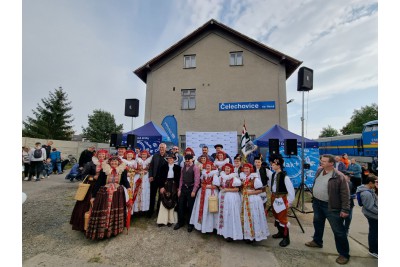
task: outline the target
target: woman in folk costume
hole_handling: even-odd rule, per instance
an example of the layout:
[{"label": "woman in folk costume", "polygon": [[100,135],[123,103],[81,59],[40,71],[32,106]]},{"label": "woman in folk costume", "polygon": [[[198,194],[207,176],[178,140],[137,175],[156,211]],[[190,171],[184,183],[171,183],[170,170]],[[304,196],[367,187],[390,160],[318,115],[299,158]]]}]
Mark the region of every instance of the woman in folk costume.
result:
[{"label": "woman in folk costume", "polygon": [[134,202],[133,207],[133,212],[148,211],[150,206],[150,184],[148,170],[152,157],[146,149],[140,152],[140,157],[136,157],[137,167],[136,173],[134,179],[133,198]]},{"label": "woman in folk costume", "polygon": [[127,173],[126,166],[118,156],[114,156],[109,158],[108,162],[102,162],[103,170],[101,171],[93,189],[91,202],[92,206],[88,228],[86,232],[86,237],[90,239],[103,239],[120,234],[123,230],[126,223],[127,213],[126,209],[129,198],[130,185],[127,178]]},{"label": "woman in folk costume", "polygon": [[195,228],[203,233],[212,232],[215,228],[217,231],[218,225],[218,212],[212,213],[208,212],[208,198],[212,195],[218,197],[218,190],[216,184],[218,184],[218,170],[212,170],[213,162],[205,162],[205,169],[202,171],[200,179],[201,186],[199,191],[196,196],[194,207],[190,219],[190,224],[194,225]]},{"label": "woman in folk costume", "polygon": [[102,169],[102,163],[106,161],[109,155],[107,150],[102,149],[97,151],[95,155],[92,157],[92,161],[88,162],[84,167],[82,174],[83,178],[87,177],[84,183],[89,183],[90,185],[85,197],[82,201],[76,201],[71,217],[70,222],[73,230],[84,231],[84,215],[90,208],[90,200],[92,196],[92,191]]},{"label": "woman in folk costume", "polygon": [[284,165],[284,160],[281,155],[276,155],[274,154],[269,157],[271,167],[274,171],[274,173],[267,169],[267,174],[269,178],[268,185],[271,190],[272,194],[271,193],[272,212],[275,219],[275,225],[278,229],[278,233],[271,236],[274,238],[284,238],[279,244],[281,247],[285,247],[290,244],[289,234],[289,230],[290,222],[288,221],[288,217],[287,212],[293,201],[295,197],[295,193],[293,185],[290,179],[283,170]]},{"label": "woman in folk costume", "polygon": [[243,235],[241,219],[241,197],[239,193],[239,188],[242,183],[238,176],[234,171],[234,166],[229,163],[224,165],[219,177],[219,185],[220,189],[219,196],[219,220],[217,232],[220,236],[221,234],[229,243],[233,240],[243,240]]},{"label": "woman in folk costume", "polygon": [[242,203],[241,218],[243,229],[244,238],[247,243],[251,243],[255,241],[260,241],[268,238],[266,237],[270,235],[268,227],[262,199],[259,195],[262,191],[263,186],[261,180],[256,173],[253,172],[253,166],[247,162],[243,166],[243,172],[239,175],[242,182]]},{"label": "woman in folk costume", "polygon": [[181,171],[181,167],[175,164],[175,155],[171,152],[165,157],[168,162],[168,164],[161,166],[160,173],[161,181],[160,179],[159,189],[161,201],[157,222],[158,226],[171,225],[178,222],[178,216],[175,208],[178,202],[178,194],[179,183]]},{"label": "woman in folk costume", "polygon": [[199,158],[199,160],[196,164],[200,171],[201,173],[204,168],[205,170],[205,166],[204,166],[207,161],[207,158],[203,155],[202,154]]},{"label": "woman in folk costume", "polygon": [[[127,172],[127,178],[129,182],[131,190],[132,189],[133,189],[135,184],[134,180],[137,169],[137,163],[135,159],[136,157],[136,153],[132,150],[127,150],[124,154],[124,156],[122,160],[123,163],[125,163]],[[130,195],[130,198],[132,198],[132,203],[136,200],[133,199],[133,194],[132,192],[132,197]],[[134,208],[130,209],[131,214],[133,214],[133,209]]]},{"label": "woman in folk costume", "polygon": [[216,158],[214,162],[214,165],[218,170],[220,172],[222,171],[222,167],[226,164],[229,163],[229,158],[227,158],[225,152],[221,151],[220,151],[218,152],[217,153]]}]

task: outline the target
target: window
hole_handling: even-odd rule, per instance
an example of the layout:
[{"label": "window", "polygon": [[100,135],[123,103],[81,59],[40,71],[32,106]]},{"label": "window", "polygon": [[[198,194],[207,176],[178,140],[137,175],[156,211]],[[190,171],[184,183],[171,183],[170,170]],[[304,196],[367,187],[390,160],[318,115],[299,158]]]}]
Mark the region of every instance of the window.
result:
[{"label": "window", "polygon": [[185,55],[184,58],[184,68],[195,68],[196,66],[196,55]]},{"label": "window", "polygon": [[181,90],[182,100],[182,105],[181,109],[184,110],[194,110],[196,107],[196,102],[195,98],[196,94],[196,90],[194,89],[183,89]]},{"label": "window", "polygon": [[237,52],[231,52],[230,55],[230,66],[236,66],[243,65],[243,52],[241,51]]}]

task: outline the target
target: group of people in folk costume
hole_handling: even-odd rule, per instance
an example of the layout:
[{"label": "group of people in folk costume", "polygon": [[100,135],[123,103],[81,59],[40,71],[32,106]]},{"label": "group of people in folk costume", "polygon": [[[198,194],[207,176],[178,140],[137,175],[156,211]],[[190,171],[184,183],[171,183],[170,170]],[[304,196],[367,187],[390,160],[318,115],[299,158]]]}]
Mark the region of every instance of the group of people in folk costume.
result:
[{"label": "group of people in folk costume", "polygon": [[[249,243],[264,240],[270,235],[267,222],[265,201],[262,197],[268,186],[271,190],[271,205],[278,233],[271,236],[275,238],[283,238],[279,245],[285,247],[290,243],[288,226],[287,211],[294,198],[294,188],[283,169],[284,159],[279,155],[272,155],[269,159],[272,171],[264,168],[260,169],[248,163],[242,164],[240,156],[236,155],[233,166],[222,150],[218,152],[213,163],[207,158],[195,163],[193,151],[186,150],[184,165],[177,165],[175,153],[167,153],[163,156],[164,162],[160,165],[159,170],[161,179],[156,182],[159,190],[159,199],[161,203],[157,220],[158,226],[175,224],[174,230],[178,230],[184,224],[185,210],[189,207],[188,231],[191,232],[193,228],[203,233],[215,232],[224,237],[227,241],[244,240]],[[84,200],[76,202],[71,218],[72,229],[85,232],[86,237],[92,239],[102,239],[117,235],[127,226],[128,215],[149,210],[150,196],[150,183],[155,182],[149,179],[148,169],[152,162],[152,158],[146,150],[136,154],[133,150],[128,150],[118,156],[109,156],[107,150],[98,150],[90,162],[85,165],[82,177],[89,176],[86,182],[90,184],[89,190]],[[210,195],[218,198],[218,209],[214,212],[210,212],[209,206]],[[86,230],[84,224],[84,214],[90,210],[90,218]]]}]

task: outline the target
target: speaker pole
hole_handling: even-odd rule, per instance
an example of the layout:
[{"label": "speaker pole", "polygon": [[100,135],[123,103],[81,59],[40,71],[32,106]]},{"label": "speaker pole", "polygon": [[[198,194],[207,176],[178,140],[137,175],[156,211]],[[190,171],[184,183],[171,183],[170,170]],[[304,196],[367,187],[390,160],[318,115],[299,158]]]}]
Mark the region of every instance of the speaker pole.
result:
[{"label": "speaker pole", "polygon": [[[313,86],[312,83],[313,78],[312,77],[313,71],[305,67],[302,67],[299,72],[297,84],[297,90],[302,92],[301,118],[301,180],[300,187],[297,189],[296,196],[299,191],[297,202],[295,209],[303,213],[312,213],[313,211],[306,212],[304,209],[304,199],[305,187],[312,193],[311,189],[305,184],[304,179],[305,174],[304,173],[304,91],[308,91],[312,89]],[[308,74],[305,81],[303,80],[304,76],[304,70],[306,69],[308,70]],[[300,198],[301,196],[301,210],[298,209]],[[307,82],[307,86],[304,86],[304,82]]]}]

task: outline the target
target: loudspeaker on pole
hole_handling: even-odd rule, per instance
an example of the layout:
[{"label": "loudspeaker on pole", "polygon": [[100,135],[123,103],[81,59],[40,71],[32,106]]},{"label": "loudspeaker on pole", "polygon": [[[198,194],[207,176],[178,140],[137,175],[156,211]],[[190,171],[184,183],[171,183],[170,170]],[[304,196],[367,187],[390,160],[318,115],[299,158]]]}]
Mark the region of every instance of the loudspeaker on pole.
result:
[{"label": "loudspeaker on pole", "polygon": [[122,134],[112,133],[110,136],[110,147],[116,147],[122,144]]},{"label": "loudspeaker on pole", "polygon": [[296,155],[298,154],[297,147],[297,139],[284,139],[284,153],[287,155]]},{"label": "loudspeaker on pole", "polygon": [[309,68],[305,67],[301,67],[298,72],[298,86],[297,91],[309,91],[313,89],[313,70]]},{"label": "loudspeaker on pole", "polygon": [[134,150],[134,149],[137,145],[137,136],[133,134],[128,134],[127,137],[127,147],[133,150]]},{"label": "loudspeaker on pole", "polygon": [[125,102],[125,116],[134,117],[138,117],[139,113],[139,100],[137,99],[126,99]]},{"label": "loudspeaker on pole", "polygon": [[271,155],[275,154],[279,154],[279,139],[269,139],[269,154]]}]

